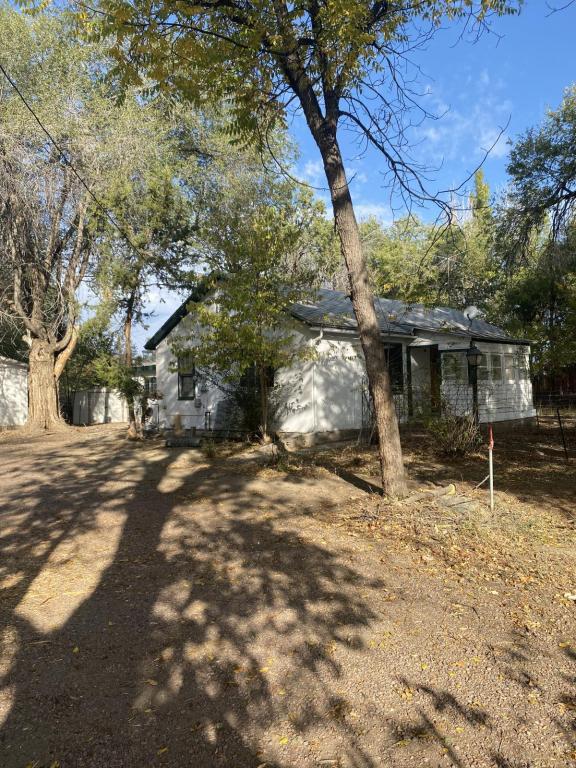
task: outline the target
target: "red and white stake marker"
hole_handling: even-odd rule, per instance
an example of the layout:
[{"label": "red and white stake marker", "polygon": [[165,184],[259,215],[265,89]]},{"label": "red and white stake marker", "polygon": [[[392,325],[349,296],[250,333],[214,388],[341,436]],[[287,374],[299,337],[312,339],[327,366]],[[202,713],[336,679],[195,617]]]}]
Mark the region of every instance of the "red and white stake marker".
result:
[{"label": "red and white stake marker", "polygon": [[489,426],[489,481],[490,503],[490,508],[492,512],[494,509],[494,500],[493,467],[493,449],[494,445],[493,428],[491,423]]}]

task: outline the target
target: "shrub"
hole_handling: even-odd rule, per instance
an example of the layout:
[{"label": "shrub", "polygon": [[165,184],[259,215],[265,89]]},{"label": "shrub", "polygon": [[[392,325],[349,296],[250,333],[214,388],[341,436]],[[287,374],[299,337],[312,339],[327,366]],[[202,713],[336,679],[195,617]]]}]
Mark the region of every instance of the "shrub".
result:
[{"label": "shrub", "polygon": [[428,428],[434,438],[434,448],[440,455],[449,456],[463,456],[476,450],[480,445],[482,441],[479,427],[475,422],[473,414],[457,414],[449,409],[444,409],[442,416],[430,419],[428,423]]}]

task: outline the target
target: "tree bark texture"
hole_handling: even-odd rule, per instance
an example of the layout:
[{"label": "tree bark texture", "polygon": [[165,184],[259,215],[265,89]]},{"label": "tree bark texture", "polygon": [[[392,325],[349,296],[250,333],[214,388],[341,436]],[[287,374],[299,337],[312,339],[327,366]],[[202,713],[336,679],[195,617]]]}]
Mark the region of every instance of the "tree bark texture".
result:
[{"label": "tree bark texture", "polygon": [[261,430],[263,439],[266,441],[268,437],[268,397],[267,374],[266,367],[259,365],[257,366],[258,372],[261,415]]},{"label": "tree bark texture", "polygon": [[61,416],[58,402],[57,381],[55,370],[56,359],[53,345],[41,339],[33,338],[30,345],[28,384],[29,394],[29,400],[27,426],[33,429],[47,430],[65,428],[65,423]]},{"label": "tree bark texture", "polygon": [[367,265],[362,249],[360,234],[354,211],[341,153],[335,136],[324,135],[318,136],[317,143],[321,153],[330,190],[336,228],[340,241],[342,254],[347,268],[353,308],[357,323],[359,336],[364,355],[369,387],[373,402],[378,438],[379,454],[384,495],[401,498],[407,494],[407,489],[398,424],[384,348],[374,302],[374,296],[369,280]]},{"label": "tree bark texture", "polygon": [[[132,347],[131,340],[132,328],[133,310],[135,299],[135,294],[133,291],[130,297],[129,297],[124,324],[124,342],[125,346],[124,353],[126,368],[131,369],[133,361],[132,358]],[[136,417],[134,398],[133,394],[128,392],[126,396],[129,422],[127,437],[131,440],[138,440],[141,436],[141,432]]]}]

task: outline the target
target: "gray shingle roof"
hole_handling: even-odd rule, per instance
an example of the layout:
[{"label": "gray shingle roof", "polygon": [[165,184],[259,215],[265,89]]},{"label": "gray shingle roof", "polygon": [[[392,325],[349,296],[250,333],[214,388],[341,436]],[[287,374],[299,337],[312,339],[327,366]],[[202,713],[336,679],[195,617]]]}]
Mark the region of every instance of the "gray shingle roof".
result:
[{"label": "gray shingle roof", "polygon": [[[511,343],[529,343],[524,340],[513,339],[502,329],[479,318],[469,320],[461,311],[444,307],[431,308],[420,305],[409,305],[398,300],[376,297],[375,302],[381,331],[386,334],[406,336],[415,335],[420,331],[452,334],[487,341],[507,341]],[[289,311],[296,318],[308,324],[335,328],[356,329],[356,323],[350,298],[342,292],[325,289],[320,289],[314,302],[294,304]]]},{"label": "gray shingle roof", "polygon": [[[398,300],[375,297],[375,302],[380,328],[383,334],[408,337],[416,335],[420,332],[434,332],[464,336],[478,340],[506,342],[514,344],[530,344],[525,340],[512,338],[502,329],[479,318],[469,320],[461,311],[444,307],[431,308],[420,305],[409,305]],[[355,330],[357,326],[349,296],[342,292],[325,289],[319,289],[315,299],[305,303],[295,303],[288,309],[293,317],[310,325],[339,329]],[[191,302],[200,301],[206,296],[206,285],[198,288],[173,314],[152,337],[145,345],[145,349],[153,350],[188,313],[188,306]]]}]

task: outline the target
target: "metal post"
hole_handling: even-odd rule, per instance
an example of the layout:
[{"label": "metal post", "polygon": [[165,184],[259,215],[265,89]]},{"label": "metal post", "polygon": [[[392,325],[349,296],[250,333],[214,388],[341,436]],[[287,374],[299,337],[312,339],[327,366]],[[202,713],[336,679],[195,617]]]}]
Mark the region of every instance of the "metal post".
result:
[{"label": "metal post", "polygon": [[491,511],[494,511],[494,495],[493,472],[493,448],[494,444],[492,423],[489,426],[489,479],[490,501],[490,507]]}]

